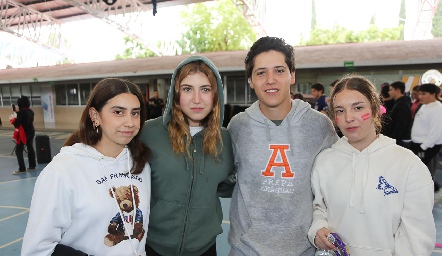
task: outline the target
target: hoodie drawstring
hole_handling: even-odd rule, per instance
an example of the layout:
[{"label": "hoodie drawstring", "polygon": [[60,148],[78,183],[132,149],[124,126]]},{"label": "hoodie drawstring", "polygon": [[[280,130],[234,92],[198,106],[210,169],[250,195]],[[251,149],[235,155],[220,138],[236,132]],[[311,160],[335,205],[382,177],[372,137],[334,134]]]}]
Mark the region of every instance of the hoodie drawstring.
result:
[{"label": "hoodie drawstring", "polygon": [[[119,205],[114,191],[110,179],[107,179],[107,170],[103,162],[102,163],[103,158],[100,158],[99,161],[102,167],[103,168],[99,170],[103,176],[103,169],[104,171],[104,176],[106,177],[107,183],[114,199],[114,201],[119,212],[124,226],[126,236],[128,236],[128,239],[131,245],[134,255],[137,256],[138,254],[136,250],[132,241],[132,239],[128,232],[128,229],[124,220],[124,216]],[[132,219],[132,230],[134,230],[136,215],[137,210],[136,209],[135,199],[134,194],[132,180],[132,176],[130,162],[129,153],[126,152],[127,161],[128,175],[130,182],[131,191],[132,195],[133,213],[134,215]],[[123,149],[127,151],[127,148]]]},{"label": "hoodie drawstring", "polygon": [[[288,115],[285,119],[287,120],[288,126],[287,124],[288,132],[288,136],[291,154],[293,157],[294,155],[294,141],[292,136],[293,130],[292,132],[291,122],[292,116],[295,115],[298,105],[299,107],[299,102],[297,102],[294,111],[290,111]],[[267,138],[268,141],[271,141],[270,128],[270,126],[267,118],[264,118],[265,125]],[[293,100],[292,103],[293,105]]]},{"label": "hoodie drawstring", "polygon": [[[289,112],[289,116],[286,119],[288,123],[288,134],[290,147],[291,155],[294,156],[294,141],[292,135],[293,131],[292,130],[291,124],[292,116],[294,116],[296,112],[298,105],[299,107],[299,103],[298,101],[293,112]],[[292,103],[293,104],[294,104],[293,100]]]},{"label": "hoodie drawstring", "polygon": [[269,124],[267,120],[268,119],[264,119],[266,126],[265,125],[266,129],[267,140],[269,141],[271,140],[270,131]]},{"label": "hoodie drawstring", "polygon": [[[365,156],[364,171],[363,170],[362,188],[360,201],[359,212],[361,213],[365,213],[365,191],[368,180],[369,160],[371,153],[372,152],[368,152]],[[350,201],[349,203],[351,208],[354,208],[354,201],[356,186],[355,182],[357,153],[353,151],[352,156],[352,177],[351,188]]]},{"label": "hoodie drawstring", "polygon": [[290,148],[291,155],[294,156],[294,145],[293,141],[292,132],[291,123],[289,119],[288,120],[288,133]]},{"label": "hoodie drawstring", "polygon": [[355,179],[356,159],[356,155],[353,151],[352,156],[352,179],[351,186],[350,203],[350,207],[352,208],[354,207],[354,203],[355,185]]},{"label": "hoodie drawstring", "polygon": [[366,155],[366,163],[363,165],[365,166],[363,174],[363,182],[362,187],[361,200],[359,212],[361,213],[365,213],[365,192],[366,186],[368,182],[368,178],[369,162],[371,152],[368,152]]}]

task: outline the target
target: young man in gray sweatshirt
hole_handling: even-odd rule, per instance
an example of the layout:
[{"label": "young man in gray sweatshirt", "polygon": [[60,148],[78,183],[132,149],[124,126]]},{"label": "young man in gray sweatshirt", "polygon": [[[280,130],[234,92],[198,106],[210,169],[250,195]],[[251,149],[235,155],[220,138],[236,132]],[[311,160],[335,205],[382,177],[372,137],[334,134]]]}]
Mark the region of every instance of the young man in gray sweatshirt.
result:
[{"label": "young man in gray sweatshirt", "polygon": [[246,72],[250,86],[259,99],[243,112],[238,114],[231,119],[228,128],[232,138],[235,157],[235,167],[238,179],[232,197],[230,211],[230,228],[228,239],[231,246],[230,256],[276,255],[283,256],[314,255],[315,249],[308,239],[307,234],[312,220],[313,200],[310,178],[314,159],[319,152],[331,146],[338,138],[331,122],[327,116],[311,108],[309,103],[299,100],[290,100],[290,85],[295,83],[295,67],[293,47],[285,43],[284,39],[272,37],[264,37],[256,41],[249,51],[245,60]]}]

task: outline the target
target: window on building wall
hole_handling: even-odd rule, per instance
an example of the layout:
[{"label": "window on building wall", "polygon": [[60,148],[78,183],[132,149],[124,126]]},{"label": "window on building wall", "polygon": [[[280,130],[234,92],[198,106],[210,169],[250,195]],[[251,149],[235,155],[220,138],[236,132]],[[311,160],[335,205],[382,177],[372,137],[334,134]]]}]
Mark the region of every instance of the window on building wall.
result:
[{"label": "window on building wall", "polygon": [[92,90],[96,83],[85,82],[80,84],[74,83],[76,84],[69,84],[55,85],[56,101],[56,105],[61,106],[68,106],[66,105],[73,106],[86,105],[90,94]]},{"label": "window on building wall", "polygon": [[296,83],[296,85],[297,91],[303,94],[310,94],[311,92],[311,87],[312,83],[311,82],[308,82],[304,83]]},{"label": "window on building wall", "polygon": [[79,105],[79,91],[78,84],[68,84],[66,87],[67,91],[67,95],[68,105]]},{"label": "window on building wall", "polygon": [[225,84],[227,92],[227,103],[231,104],[235,102],[236,100],[236,93],[235,89],[236,85],[233,79],[229,77],[227,79],[227,83]]},{"label": "window on building wall", "polygon": [[2,97],[2,101],[3,107],[7,107],[12,105],[10,91],[10,87],[8,86],[3,86],[1,87]]},{"label": "window on building wall", "polygon": [[17,101],[21,96],[20,86],[12,86],[10,87],[11,93],[11,104],[17,104]]},{"label": "window on building wall", "polygon": [[250,89],[250,86],[247,82],[247,87],[249,94],[248,92],[249,98],[249,99],[248,103],[251,104],[257,100],[258,100],[258,98],[255,92],[251,87]]},{"label": "window on building wall", "polygon": [[[31,98],[31,92],[30,85],[22,85],[21,88],[21,95],[28,97],[30,100]],[[32,106],[32,101],[31,104]]]},{"label": "window on building wall", "polygon": [[34,86],[34,84],[30,86],[31,92],[31,102],[33,106],[40,106],[42,105],[41,98],[41,89],[40,85],[36,84]]},{"label": "window on building wall", "polygon": [[227,79],[227,103],[232,104],[250,104],[253,97],[251,94],[252,93],[244,76],[228,76]]},{"label": "window on building wall", "polygon": [[0,106],[7,107],[11,106],[13,104],[17,104],[18,97],[25,96],[29,97],[31,102],[31,106],[41,106],[40,86],[32,84],[33,85],[20,85],[8,86],[6,85],[0,86],[0,94],[1,99]]},{"label": "window on building wall", "polygon": [[63,106],[67,105],[66,85],[55,85],[56,99],[56,105]]},{"label": "window on building wall", "polygon": [[256,101],[257,97],[255,91],[251,89],[246,77],[244,76],[239,76],[235,77],[230,75],[227,79],[227,99],[228,103],[232,104],[249,105]]},{"label": "window on building wall", "polygon": [[91,83],[81,83],[80,86],[80,104],[82,105],[86,105],[88,99],[91,92]]}]

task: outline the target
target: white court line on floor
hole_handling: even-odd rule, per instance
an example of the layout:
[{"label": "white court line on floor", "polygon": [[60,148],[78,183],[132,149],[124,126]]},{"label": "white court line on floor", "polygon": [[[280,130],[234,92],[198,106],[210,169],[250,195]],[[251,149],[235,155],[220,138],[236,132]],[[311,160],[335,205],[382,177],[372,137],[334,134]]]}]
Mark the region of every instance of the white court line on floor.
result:
[{"label": "white court line on floor", "polygon": [[22,238],[17,239],[6,244],[2,245],[0,245],[0,249],[4,248],[15,243],[19,242],[23,240],[23,236]]},{"label": "white court line on floor", "polygon": [[18,182],[31,179],[37,179],[37,177],[31,177],[27,178],[21,179],[6,181],[0,182],[0,185],[5,183]]},{"label": "white court line on floor", "polygon": [[21,207],[7,206],[0,206],[0,208],[19,209],[25,210],[23,211],[13,215],[11,215],[2,219],[0,219],[0,222],[22,215],[27,213],[31,210],[28,208]]}]

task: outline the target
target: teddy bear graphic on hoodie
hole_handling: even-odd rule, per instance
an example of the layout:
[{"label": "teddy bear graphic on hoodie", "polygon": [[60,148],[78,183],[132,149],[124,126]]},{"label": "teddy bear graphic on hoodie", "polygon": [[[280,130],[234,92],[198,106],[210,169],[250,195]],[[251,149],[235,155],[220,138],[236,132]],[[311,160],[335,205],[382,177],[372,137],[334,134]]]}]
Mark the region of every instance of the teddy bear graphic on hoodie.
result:
[{"label": "teddy bear graphic on hoodie", "polygon": [[[140,242],[145,233],[143,226],[143,216],[142,211],[138,208],[139,204],[138,188],[133,185],[133,191],[134,195],[132,195],[131,186],[119,186],[121,187],[109,189],[109,193],[112,198],[115,196],[117,202],[120,210],[112,219],[108,227],[108,233],[104,239],[104,244],[110,247],[120,243],[121,241],[129,239],[128,234],[131,239],[138,239]],[[126,236],[125,228],[129,229]]]}]

